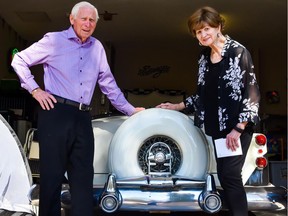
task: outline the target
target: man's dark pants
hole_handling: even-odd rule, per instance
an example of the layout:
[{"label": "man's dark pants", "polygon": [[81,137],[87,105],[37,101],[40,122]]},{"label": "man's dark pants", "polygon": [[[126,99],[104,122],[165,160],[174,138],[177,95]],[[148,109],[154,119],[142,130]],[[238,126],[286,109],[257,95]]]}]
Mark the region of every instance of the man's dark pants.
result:
[{"label": "man's dark pants", "polygon": [[89,112],[81,111],[76,107],[69,105],[57,103],[54,108],[48,111],[42,110],[39,112],[38,127],[40,150],[40,205],[39,210],[40,216],[61,216],[61,211],[60,196],[63,179],[65,172],[67,172],[71,195],[71,216],[92,216],[93,212],[93,173],[94,139],[91,121],[91,117]]}]

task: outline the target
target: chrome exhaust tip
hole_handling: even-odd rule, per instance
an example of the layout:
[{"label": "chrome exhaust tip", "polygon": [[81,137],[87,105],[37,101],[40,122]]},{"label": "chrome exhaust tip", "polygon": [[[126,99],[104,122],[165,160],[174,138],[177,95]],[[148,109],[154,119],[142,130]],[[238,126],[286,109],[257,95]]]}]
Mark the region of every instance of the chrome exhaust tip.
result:
[{"label": "chrome exhaust tip", "polygon": [[115,197],[117,196],[110,194],[106,194],[108,195],[105,195],[101,198],[100,205],[103,211],[107,213],[112,213],[116,211],[118,210],[116,209],[118,209],[120,205],[120,201],[119,201],[118,197]]},{"label": "chrome exhaust tip", "polygon": [[103,211],[107,213],[112,213],[118,210],[121,205],[121,196],[116,187],[116,179],[115,175],[111,174],[108,177],[108,179],[104,189],[104,191],[100,199],[100,206]]},{"label": "chrome exhaust tip", "polygon": [[199,197],[198,202],[202,210],[208,213],[215,213],[219,211],[222,207],[222,203],[221,198],[219,194],[216,189],[215,183],[213,175],[208,175],[206,179],[206,182],[204,190],[202,192]]}]

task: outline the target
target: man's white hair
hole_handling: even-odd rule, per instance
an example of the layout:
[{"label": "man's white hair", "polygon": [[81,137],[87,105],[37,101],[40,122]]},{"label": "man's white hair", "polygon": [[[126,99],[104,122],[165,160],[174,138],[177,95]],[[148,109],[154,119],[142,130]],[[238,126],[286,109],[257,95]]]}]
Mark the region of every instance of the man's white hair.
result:
[{"label": "man's white hair", "polygon": [[99,18],[98,11],[96,7],[90,3],[86,1],[81,1],[83,2],[80,2],[74,5],[74,6],[71,11],[71,14],[75,19],[78,13],[80,8],[83,7],[89,7],[95,10],[96,14],[96,20],[97,18],[96,22]]}]

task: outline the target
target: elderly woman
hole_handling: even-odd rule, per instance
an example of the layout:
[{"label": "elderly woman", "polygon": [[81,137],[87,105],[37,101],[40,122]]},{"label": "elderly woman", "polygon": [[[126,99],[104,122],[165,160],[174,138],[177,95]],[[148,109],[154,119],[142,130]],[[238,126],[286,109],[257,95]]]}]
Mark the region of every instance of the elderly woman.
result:
[{"label": "elderly woman", "polygon": [[259,122],[258,112],[260,96],[258,87],[253,69],[253,63],[249,51],[242,45],[228,36],[221,34],[224,27],[224,20],[216,10],[210,7],[204,7],[199,9],[190,16],[188,23],[189,30],[192,35],[196,37],[203,49],[200,55],[198,62],[199,69],[198,76],[197,90],[195,94],[189,97],[184,101],[178,104],[164,103],[157,106],[161,108],[177,110],[181,110],[185,108],[191,109],[194,113],[195,117],[194,124],[200,128],[204,127],[206,134],[210,136],[215,140],[221,138],[226,138],[226,146],[223,146],[233,151],[242,146],[242,155],[218,158],[216,154],[218,176],[222,187],[224,191],[224,198],[231,215],[236,216],[243,216],[248,215],[247,199],[242,180],[241,172],[253,133],[252,126]]}]

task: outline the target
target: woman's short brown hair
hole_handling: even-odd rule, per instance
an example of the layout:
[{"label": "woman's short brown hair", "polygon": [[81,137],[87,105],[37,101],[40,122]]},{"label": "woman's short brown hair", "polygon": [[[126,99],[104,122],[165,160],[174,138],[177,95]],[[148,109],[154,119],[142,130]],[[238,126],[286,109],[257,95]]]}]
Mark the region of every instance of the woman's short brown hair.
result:
[{"label": "woman's short brown hair", "polygon": [[223,30],[225,22],[225,21],[218,12],[214,9],[210,7],[206,6],[201,8],[196,11],[189,17],[188,22],[188,28],[190,33],[194,36],[195,36],[196,30],[203,28],[204,24],[206,23],[210,26],[215,28],[219,27],[219,24],[221,26],[221,30]]}]

